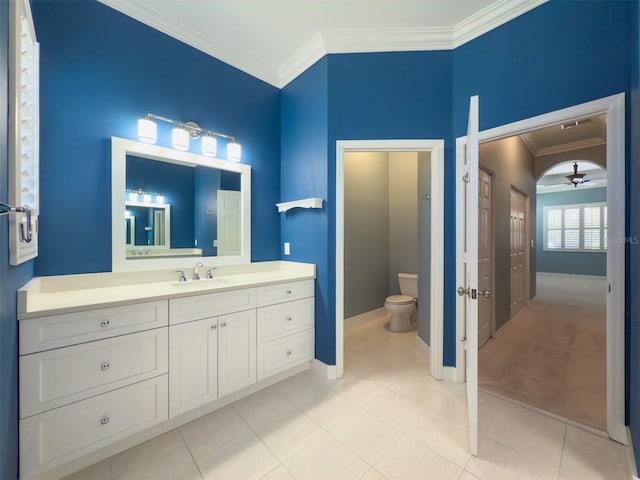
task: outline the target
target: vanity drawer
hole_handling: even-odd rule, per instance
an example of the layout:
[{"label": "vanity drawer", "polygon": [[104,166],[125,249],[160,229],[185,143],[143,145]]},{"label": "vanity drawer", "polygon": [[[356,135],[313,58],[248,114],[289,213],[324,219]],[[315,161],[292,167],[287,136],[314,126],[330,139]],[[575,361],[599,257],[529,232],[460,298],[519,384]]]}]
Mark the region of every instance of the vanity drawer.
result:
[{"label": "vanity drawer", "polygon": [[257,287],[258,305],[260,307],[300,299],[314,296],[314,280],[305,280],[303,281],[293,282]]},{"label": "vanity drawer", "polygon": [[314,329],[309,329],[302,332],[291,335],[275,340],[257,346],[257,351],[258,381],[262,380],[294,366],[300,363],[314,359]]},{"label": "vanity drawer", "polygon": [[168,325],[168,301],[160,301],[57,315],[21,320],[19,324],[20,334],[20,355],[72,345],[81,343],[160,327]]},{"label": "vanity drawer", "polygon": [[19,358],[20,374],[20,416],[23,418],[120,387],[168,372],[168,327],[147,331],[24,356]]},{"label": "vanity drawer", "polygon": [[300,300],[272,305],[270,306],[259,308],[257,312],[257,340],[258,344],[279,338],[283,336],[302,331],[314,327],[314,297]]},{"label": "vanity drawer", "polygon": [[21,478],[28,478],[79,457],[163,421],[168,418],[168,399],[167,374],[158,377],[66,406],[49,411],[20,421],[20,466]]},{"label": "vanity drawer", "polygon": [[223,292],[172,299],[169,302],[169,321],[171,325],[232,313],[255,308],[256,306],[256,288],[249,288]]}]

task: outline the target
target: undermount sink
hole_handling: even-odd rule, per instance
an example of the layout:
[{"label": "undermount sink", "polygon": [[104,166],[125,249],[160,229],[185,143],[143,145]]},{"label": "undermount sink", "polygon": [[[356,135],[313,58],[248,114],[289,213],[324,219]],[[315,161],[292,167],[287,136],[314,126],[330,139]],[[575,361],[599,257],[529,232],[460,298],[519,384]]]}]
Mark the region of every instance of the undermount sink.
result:
[{"label": "undermount sink", "polygon": [[203,278],[205,279],[196,280],[188,279],[182,282],[178,281],[171,282],[171,285],[174,286],[183,288],[190,287],[201,287],[205,288],[213,286],[218,286],[227,284],[231,283],[227,279],[223,278],[217,278],[209,279]]}]

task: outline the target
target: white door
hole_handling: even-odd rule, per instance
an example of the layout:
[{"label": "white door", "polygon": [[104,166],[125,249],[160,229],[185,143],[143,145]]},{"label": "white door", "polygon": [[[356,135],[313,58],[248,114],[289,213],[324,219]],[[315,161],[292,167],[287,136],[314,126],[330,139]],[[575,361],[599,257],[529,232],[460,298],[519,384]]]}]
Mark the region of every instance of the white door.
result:
[{"label": "white door", "polygon": [[464,175],[456,181],[463,182],[464,199],[464,232],[458,232],[458,235],[464,235],[464,252],[457,252],[458,255],[462,254],[464,259],[464,273],[463,284],[458,287],[458,295],[465,297],[463,314],[465,329],[463,340],[465,351],[465,361],[469,432],[469,450],[472,455],[477,455],[478,447],[478,303],[478,193],[478,115],[478,96],[472,96],[470,100]]},{"label": "white door", "polygon": [[[480,168],[478,180],[478,291],[484,291],[491,290],[492,286],[493,262],[493,240],[492,217],[492,178],[490,174]],[[492,332],[492,299],[479,296],[478,303],[478,345],[479,349],[490,337]]]},{"label": "white door", "polygon": [[170,326],[169,349],[171,353],[169,363],[169,404],[170,418],[217,399],[217,328],[217,317]]},{"label": "white door", "polygon": [[217,256],[241,255],[241,192],[237,191],[218,190],[217,195],[217,205],[218,209],[217,220]]},{"label": "white door", "polygon": [[526,253],[527,249],[526,226],[526,197],[518,191],[511,189],[510,202],[510,243],[511,307],[510,316],[513,317],[526,306],[528,300],[527,283]]},{"label": "white door", "polygon": [[255,383],[257,378],[256,350],[256,310],[254,309],[218,317],[218,393],[220,397],[241,389]]}]

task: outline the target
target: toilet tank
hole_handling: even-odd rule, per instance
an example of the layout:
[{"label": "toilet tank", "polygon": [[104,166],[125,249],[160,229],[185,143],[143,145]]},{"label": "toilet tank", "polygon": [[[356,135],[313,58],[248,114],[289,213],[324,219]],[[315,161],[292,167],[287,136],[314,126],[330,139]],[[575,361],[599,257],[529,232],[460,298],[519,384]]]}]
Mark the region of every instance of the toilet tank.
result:
[{"label": "toilet tank", "polygon": [[418,275],[410,273],[398,273],[398,278],[400,290],[402,295],[412,296],[410,297],[418,298]]}]

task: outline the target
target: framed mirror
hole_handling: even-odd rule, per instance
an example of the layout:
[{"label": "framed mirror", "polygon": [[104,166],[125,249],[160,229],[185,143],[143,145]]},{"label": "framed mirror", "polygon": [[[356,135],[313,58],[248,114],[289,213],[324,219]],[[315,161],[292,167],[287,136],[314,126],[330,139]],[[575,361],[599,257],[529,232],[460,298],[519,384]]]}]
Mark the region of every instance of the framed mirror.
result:
[{"label": "framed mirror", "polygon": [[250,166],[163,147],[112,137],[112,268],[113,272],[170,268],[189,268],[198,261],[208,266],[250,262],[250,238],[251,171]]}]

